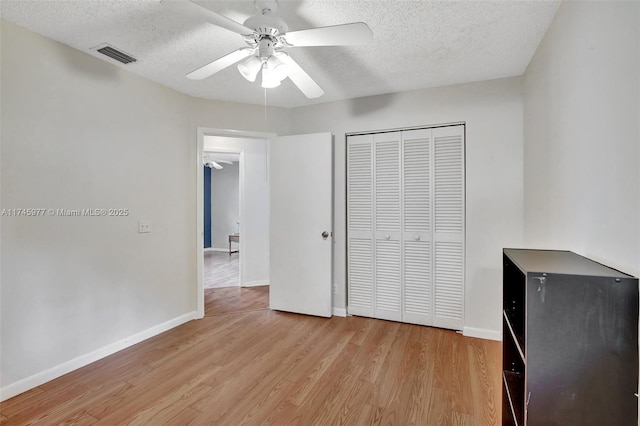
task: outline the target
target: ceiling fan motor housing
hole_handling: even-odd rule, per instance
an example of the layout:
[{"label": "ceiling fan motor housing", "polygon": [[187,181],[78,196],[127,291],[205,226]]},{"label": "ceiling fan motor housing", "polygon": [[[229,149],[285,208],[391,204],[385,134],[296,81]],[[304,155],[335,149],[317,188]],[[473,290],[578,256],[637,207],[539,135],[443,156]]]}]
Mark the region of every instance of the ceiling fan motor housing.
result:
[{"label": "ceiling fan motor housing", "polygon": [[279,17],[268,12],[263,14],[250,17],[244,23],[245,26],[253,29],[255,33],[245,38],[245,41],[251,46],[258,49],[258,56],[263,62],[273,55],[274,51],[284,48],[286,45],[283,35],[288,31],[288,27],[284,21]]},{"label": "ceiling fan motor housing", "polygon": [[283,19],[277,16],[269,14],[249,17],[244,23],[244,26],[253,29],[258,34],[275,36],[286,33],[288,31],[288,27]]},{"label": "ceiling fan motor housing", "polygon": [[276,44],[274,38],[267,36],[263,36],[260,40],[258,44],[258,56],[263,62],[273,55]]}]

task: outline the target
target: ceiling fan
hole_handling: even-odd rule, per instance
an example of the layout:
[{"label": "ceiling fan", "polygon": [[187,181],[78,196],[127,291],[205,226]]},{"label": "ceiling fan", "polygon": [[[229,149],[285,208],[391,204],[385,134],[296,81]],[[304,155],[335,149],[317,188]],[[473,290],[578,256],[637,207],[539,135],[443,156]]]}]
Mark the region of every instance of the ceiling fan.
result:
[{"label": "ceiling fan", "polygon": [[221,158],[213,154],[205,152],[203,158],[203,165],[210,168],[214,168],[218,170],[224,169],[223,168],[222,164],[233,164],[233,162]]},{"label": "ceiling fan", "polygon": [[248,47],[238,49],[222,57],[187,74],[187,78],[196,80],[204,79],[238,62],[238,69],[242,76],[252,83],[256,80],[257,76],[261,71],[261,86],[265,88],[278,87],[287,76],[308,98],[316,98],[325,94],[322,89],[284,50],[290,47],[359,45],[371,42],[373,34],[367,24],[360,22],[292,31],[288,31],[288,27],[284,20],[275,14],[278,8],[278,0],[255,0],[254,4],[259,14],[249,18],[242,24],[194,3],[186,1],[163,0],[163,4],[168,4],[177,11],[200,19],[204,18],[211,23],[241,35]]}]

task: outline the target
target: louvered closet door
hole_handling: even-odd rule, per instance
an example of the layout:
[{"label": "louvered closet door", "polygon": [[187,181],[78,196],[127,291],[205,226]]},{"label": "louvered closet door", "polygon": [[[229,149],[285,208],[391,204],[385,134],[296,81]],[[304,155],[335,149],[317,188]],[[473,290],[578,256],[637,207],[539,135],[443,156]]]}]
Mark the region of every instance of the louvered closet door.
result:
[{"label": "louvered closet door", "polygon": [[433,309],[434,297],[433,292],[432,249],[432,154],[432,129],[422,129],[402,132],[403,196],[403,239],[402,243],[404,279],[403,292],[403,310],[402,321],[411,323],[427,325],[433,325]]},{"label": "louvered closet door", "polygon": [[373,241],[373,135],[363,135],[349,137],[347,145],[347,189],[348,269],[348,310],[350,314],[374,317],[373,260],[374,256]]},{"label": "louvered closet door", "polygon": [[464,126],[455,126],[358,136],[350,136],[347,141],[348,221],[348,313],[353,314],[461,330],[464,324],[464,192]]},{"label": "louvered closet door", "polygon": [[403,320],[401,308],[402,300],[401,237],[401,169],[400,132],[374,134],[374,137],[374,248],[374,316],[378,318],[399,321]]},{"label": "louvered closet door", "polygon": [[433,326],[457,329],[463,328],[464,296],[464,246],[465,224],[464,126],[433,128],[434,182],[433,208],[434,214],[434,303],[434,311]]}]

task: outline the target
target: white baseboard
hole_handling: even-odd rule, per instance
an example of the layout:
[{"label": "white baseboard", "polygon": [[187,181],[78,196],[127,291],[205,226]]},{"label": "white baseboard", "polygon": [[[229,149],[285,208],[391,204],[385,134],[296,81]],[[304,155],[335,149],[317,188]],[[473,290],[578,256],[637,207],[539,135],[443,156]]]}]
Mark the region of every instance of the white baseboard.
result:
[{"label": "white baseboard", "polygon": [[346,317],[347,315],[347,313],[346,308],[339,308],[333,307],[333,315],[335,316],[342,317]]},{"label": "white baseboard", "polygon": [[0,401],[6,400],[82,367],[113,354],[147,339],[176,327],[187,322],[197,318],[197,312],[190,312],[160,324],[94,351],[80,356],[44,371],[8,385],[0,389]]},{"label": "white baseboard", "polygon": [[468,337],[472,337],[485,339],[489,340],[502,341],[502,332],[494,330],[469,327],[465,326],[463,329],[463,335]]},{"label": "white baseboard", "polygon": [[223,252],[228,253],[229,251],[229,249],[227,248],[214,248],[210,247],[204,249],[204,252]]},{"label": "white baseboard", "polygon": [[271,283],[267,280],[256,280],[258,281],[253,281],[247,282],[241,287],[248,287],[263,286],[267,286]]}]

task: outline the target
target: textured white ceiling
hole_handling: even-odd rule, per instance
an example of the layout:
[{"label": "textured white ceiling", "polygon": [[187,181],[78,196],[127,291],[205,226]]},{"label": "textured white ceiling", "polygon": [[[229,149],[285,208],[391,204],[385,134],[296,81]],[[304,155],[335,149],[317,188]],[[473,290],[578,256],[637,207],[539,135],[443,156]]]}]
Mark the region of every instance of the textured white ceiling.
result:
[{"label": "textured white ceiling", "polygon": [[[267,104],[276,106],[291,107],[358,97],[522,75],[557,10],[560,1],[491,1],[311,0],[280,0],[279,15],[284,18],[291,30],[361,21],[369,25],[374,35],[373,43],[367,46],[345,47],[291,47],[288,52],[326,92],[324,96],[309,101],[287,78],[279,88],[267,89]],[[241,36],[206,22],[172,13],[157,0],[56,0],[44,1],[22,0],[1,0],[0,14],[2,18],[110,62],[137,74],[192,96],[263,105],[265,93],[258,82],[250,83],[232,66],[203,81],[192,81],[184,77],[188,72],[245,45]],[[241,23],[256,12],[252,0],[231,1],[197,1],[202,5]],[[105,42],[136,57],[138,62],[124,66],[91,50]]]}]

